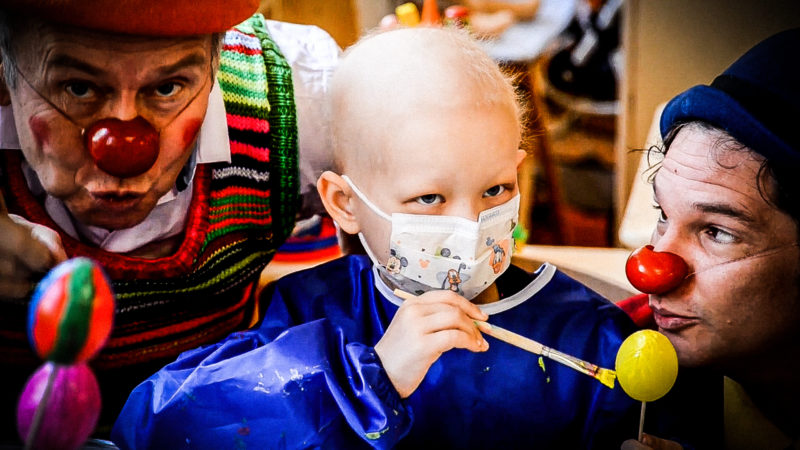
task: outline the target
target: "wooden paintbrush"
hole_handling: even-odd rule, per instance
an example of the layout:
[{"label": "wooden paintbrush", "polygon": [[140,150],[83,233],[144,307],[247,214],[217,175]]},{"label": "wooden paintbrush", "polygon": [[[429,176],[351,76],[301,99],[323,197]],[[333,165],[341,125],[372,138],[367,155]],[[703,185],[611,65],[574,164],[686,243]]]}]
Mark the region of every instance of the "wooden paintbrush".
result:
[{"label": "wooden paintbrush", "polygon": [[[604,385],[613,389],[615,384],[616,374],[614,370],[603,368],[591,363],[582,360],[578,358],[548,347],[536,341],[487,322],[474,320],[474,322],[480,331],[497,339],[518,347],[535,354],[548,358],[594,378]],[[398,289],[394,289],[394,294],[401,298],[406,299],[415,297],[414,295]]]}]

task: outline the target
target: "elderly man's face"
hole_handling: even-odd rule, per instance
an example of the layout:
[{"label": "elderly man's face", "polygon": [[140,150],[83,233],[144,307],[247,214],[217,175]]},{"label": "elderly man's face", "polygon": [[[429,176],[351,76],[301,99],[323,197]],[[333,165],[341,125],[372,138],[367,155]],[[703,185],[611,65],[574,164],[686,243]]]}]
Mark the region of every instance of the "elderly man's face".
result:
[{"label": "elderly man's face", "polygon": [[[45,26],[15,37],[14,46],[20,75],[10,93],[18,133],[25,158],[35,171],[47,192],[63,201],[78,221],[109,229],[127,228],[141,222],[151,211],[159,198],[171,189],[189,156],[206,111],[212,76],[211,36],[148,39],[140,37],[118,36]],[[82,129],[103,118],[130,120],[141,115],[160,131],[159,155],[154,165],[143,174],[130,178],[117,178],[99,169],[83,145]],[[70,118],[59,112],[53,105],[65,112]]]},{"label": "elderly man's face", "polygon": [[761,358],[773,358],[800,341],[800,293],[798,286],[800,251],[797,246],[798,228],[790,216],[767,203],[758,191],[756,177],[762,160],[750,152],[720,148],[718,144],[719,133],[688,126],[679,132],[655,178],[655,198],[663,213],[652,239],[656,250],[674,252],[685,259],[692,275],[673,291],[660,295],[650,295],[650,301],[660,331],[666,335],[676,348],[681,364],[688,366],[711,366],[725,369],[757,366]]}]

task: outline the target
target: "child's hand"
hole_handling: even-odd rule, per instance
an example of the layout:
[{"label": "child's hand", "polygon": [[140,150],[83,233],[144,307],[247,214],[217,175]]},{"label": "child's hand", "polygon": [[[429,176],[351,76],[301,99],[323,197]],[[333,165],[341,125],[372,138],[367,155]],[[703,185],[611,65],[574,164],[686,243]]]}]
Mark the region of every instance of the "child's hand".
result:
[{"label": "child's hand", "polygon": [[488,316],[475,305],[456,293],[446,290],[432,291],[404,301],[380,341],[375,345],[375,349],[390,379],[402,398],[410,396],[421,382],[430,367],[443,353],[453,348],[463,348],[475,352],[488,350],[488,345],[472,320],[487,320]]}]

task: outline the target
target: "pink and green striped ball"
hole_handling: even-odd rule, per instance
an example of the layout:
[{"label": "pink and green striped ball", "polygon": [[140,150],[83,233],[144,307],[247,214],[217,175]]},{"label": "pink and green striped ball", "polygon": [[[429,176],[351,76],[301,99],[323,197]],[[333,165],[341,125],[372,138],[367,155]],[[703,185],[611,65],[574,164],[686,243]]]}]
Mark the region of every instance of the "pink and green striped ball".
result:
[{"label": "pink and green striped ball", "polygon": [[115,307],[114,295],[107,277],[101,267],[89,258],[72,258],[54,267],[38,285],[33,295],[29,309],[28,324],[28,333],[29,339],[36,352],[42,359],[62,364],[71,364],[86,361],[94,356],[104,345],[111,331]]}]

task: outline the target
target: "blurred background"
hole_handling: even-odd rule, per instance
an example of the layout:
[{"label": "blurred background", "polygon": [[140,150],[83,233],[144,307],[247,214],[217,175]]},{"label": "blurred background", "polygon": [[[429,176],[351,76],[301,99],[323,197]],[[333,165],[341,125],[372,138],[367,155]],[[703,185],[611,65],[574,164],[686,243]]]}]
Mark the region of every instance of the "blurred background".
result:
[{"label": "blurred background", "polygon": [[600,259],[588,264],[614,274],[616,284],[629,290],[621,271],[625,256],[631,250],[647,243],[657,217],[652,204],[652,193],[641,172],[645,167],[641,150],[658,143],[657,122],[661,106],[670,98],[695,84],[707,84],[753,44],[780,30],[800,26],[800,3],[796,0],[516,0],[413,1],[389,0],[262,0],[261,11],[267,18],[319,26],[330,34],[344,50],[365,32],[392,21],[416,20],[433,9],[440,20],[446,20],[458,4],[465,8],[472,32],[483,40],[489,54],[508,70],[520,74],[520,90],[527,95],[532,111],[526,122],[530,137],[527,147],[530,155],[519,172],[522,193],[521,222],[528,229],[529,259],[555,261],[563,270],[578,260],[591,259],[588,253],[559,253],[561,248],[600,250]]}]

